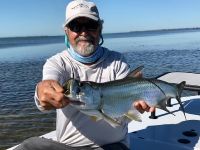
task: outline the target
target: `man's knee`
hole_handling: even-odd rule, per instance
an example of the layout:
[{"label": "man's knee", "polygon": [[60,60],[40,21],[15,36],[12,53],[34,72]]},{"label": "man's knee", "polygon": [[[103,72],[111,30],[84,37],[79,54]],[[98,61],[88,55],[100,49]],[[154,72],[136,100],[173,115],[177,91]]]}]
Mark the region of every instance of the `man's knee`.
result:
[{"label": "man's knee", "polygon": [[30,150],[34,149],[35,150],[35,149],[40,150],[40,146],[42,142],[41,143],[41,138],[37,137],[33,137],[29,138],[25,140],[18,146],[13,150]]}]

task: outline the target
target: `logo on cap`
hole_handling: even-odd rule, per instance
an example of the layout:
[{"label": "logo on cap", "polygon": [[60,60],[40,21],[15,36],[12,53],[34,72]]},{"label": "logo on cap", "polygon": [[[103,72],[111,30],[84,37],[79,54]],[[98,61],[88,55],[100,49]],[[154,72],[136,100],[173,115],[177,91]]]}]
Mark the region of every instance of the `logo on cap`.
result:
[{"label": "logo on cap", "polygon": [[82,3],[80,4],[79,4],[73,7],[72,9],[77,9],[79,7],[89,8],[89,6],[85,5]]}]

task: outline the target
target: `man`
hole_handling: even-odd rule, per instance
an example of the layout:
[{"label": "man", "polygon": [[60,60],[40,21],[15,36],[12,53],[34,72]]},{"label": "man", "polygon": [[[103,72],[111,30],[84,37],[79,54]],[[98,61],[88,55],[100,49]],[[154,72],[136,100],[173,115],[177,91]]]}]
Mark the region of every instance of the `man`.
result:
[{"label": "man", "polygon": [[[129,74],[130,69],[124,58],[120,53],[109,50],[101,46],[100,42],[103,43],[102,32],[102,25],[103,21],[100,19],[97,7],[93,2],[82,0],[74,0],[69,3],[66,10],[66,19],[64,27],[66,38],[65,42],[67,47],[63,52],[59,53],[47,60],[43,69],[43,80],[37,85],[35,97],[36,104],[41,111],[56,109],[57,113],[56,131],[57,141],[53,141],[42,138],[36,138],[36,137],[29,139],[21,144],[17,149],[30,150],[46,149],[65,150],[94,149],[99,150],[108,149],[119,150],[128,149],[128,141],[127,134],[128,130],[126,122],[121,126],[114,128],[107,123],[106,121],[102,120],[96,122],[70,105],[70,100],[64,96],[62,86],[68,79],[73,78],[83,81],[104,82],[124,78]],[[144,101],[139,101],[133,104],[140,112],[149,111],[154,111],[154,108],[150,108]]]}]

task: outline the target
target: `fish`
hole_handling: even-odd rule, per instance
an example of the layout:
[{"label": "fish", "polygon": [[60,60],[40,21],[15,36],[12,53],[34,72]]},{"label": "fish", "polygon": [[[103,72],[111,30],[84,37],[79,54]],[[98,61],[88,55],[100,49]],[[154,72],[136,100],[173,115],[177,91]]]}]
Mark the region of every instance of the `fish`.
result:
[{"label": "fish", "polygon": [[184,108],[181,102],[181,94],[183,90],[186,83],[185,80],[178,84],[175,84],[153,78],[142,78],[144,77],[136,78],[135,76],[143,67],[139,67],[133,71],[126,77],[122,79],[101,83],[92,82],[86,81],[81,81],[74,79],[70,79],[65,83],[63,87],[65,92],[64,95],[72,101],[79,101],[79,104],[71,103],[71,105],[83,113],[89,116],[96,121],[103,119],[109,123],[113,127],[122,126],[124,121],[129,122],[133,120],[141,121],[140,115],[138,111],[133,107],[133,103],[139,100],[143,100],[151,107],[155,107],[163,110],[169,113],[171,113],[166,107],[167,101],[171,98],[175,98],[178,102],[183,111],[184,115],[186,119]]}]

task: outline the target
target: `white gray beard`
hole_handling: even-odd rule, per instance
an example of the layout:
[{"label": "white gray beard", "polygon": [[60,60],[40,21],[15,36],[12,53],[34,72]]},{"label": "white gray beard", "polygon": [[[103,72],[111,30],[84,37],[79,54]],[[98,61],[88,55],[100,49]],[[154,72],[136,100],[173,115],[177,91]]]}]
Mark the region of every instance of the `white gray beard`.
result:
[{"label": "white gray beard", "polygon": [[76,46],[74,49],[79,55],[84,56],[89,56],[95,52],[95,50],[96,50],[94,45],[92,44],[88,44],[88,46],[86,47],[80,47]]}]

